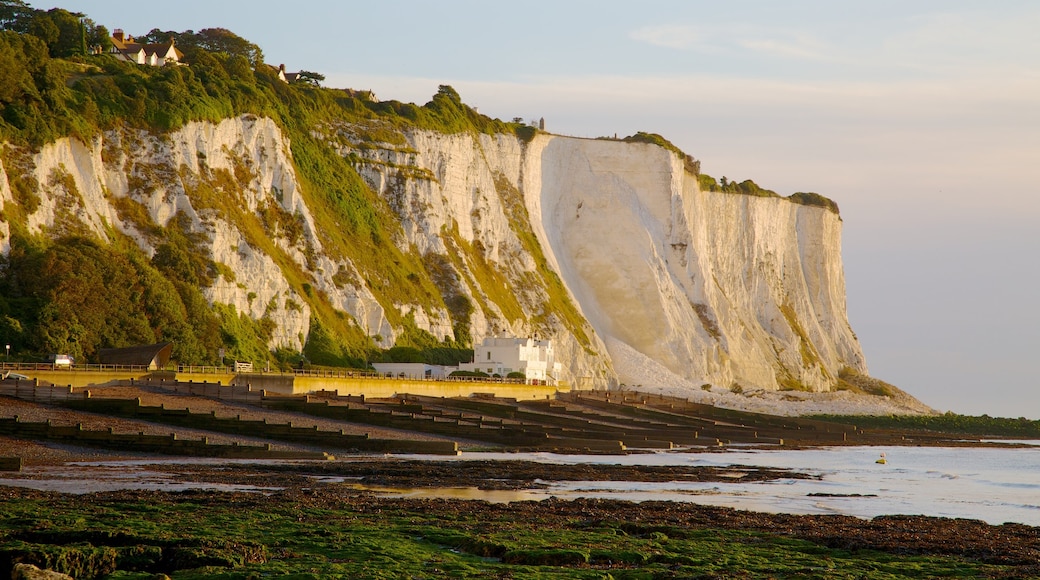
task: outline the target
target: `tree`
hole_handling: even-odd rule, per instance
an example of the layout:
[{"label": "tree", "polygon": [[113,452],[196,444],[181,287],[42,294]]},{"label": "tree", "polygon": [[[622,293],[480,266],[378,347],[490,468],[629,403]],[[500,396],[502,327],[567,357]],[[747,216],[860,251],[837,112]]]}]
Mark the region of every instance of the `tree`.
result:
[{"label": "tree", "polygon": [[459,94],[454,88],[449,85],[439,85],[437,95],[442,95],[448,97],[451,101],[457,105],[461,105],[462,102]]},{"label": "tree", "polygon": [[226,57],[224,63],[224,67],[229,77],[235,79],[252,83],[254,78],[253,71],[248,60],[243,55],[233,55]]},{"label": "tree", "polygon": [[144,35],[137,36],[135,40],[140,43],[149,44],[157,44],[169,42],[172,38],[176,45],[183,51],[196,47],[198,43],[198,37],[191,29],[183,32],[169,31],[163,31],[157,28],[154,28]]},{"label": "tree", "polygon": [[321,86],[320,83],[324,81],[326,77],[319,73],[301,70],[298,74],[296,80],[299,82],[310,84],[317,87]]},{"label": "tree", "polygon": [[22,50],[22,40],[19,34],[9,31],[0,31],[0,105],[5,105],[14,102],[19,99],[28,91],[35,92],[33,80],[24,63],[25,56]]},{"label": "tree", "polygon": [[212,52],[223,52],[233,56],[244,56],[254,68],[264,64],[263,53],[259,46],[243,38],[224,28],[207,28],[199,31],[196,36],[196,42],[199,47]]},{"label": "tree", "polygon": [[57,42],[60,35],[60,30],[48,13],[41,11],[36,11],[30,18],[27,24],[27,32],[39,39],[49,48]]},{"label": "tree", "polygon": [[87,47],[89,51],[95,47],[100,47],[102,53],[108,53],[113,45],[110,33],[106,27],[102,25],[98,25],[92,20],[88,18],[82,21],[85,30]]},{"label": "tree", "polygon": [[19,32],[27,32],[28,23],[31,19],[36,10],[26,4],[21,0],[0,0],[0,30],[13,30]]},{"label": "tree", "polygon": [[422,352],[418,348],[403,346],[396,346],[389,349],[385,354],[385,358],[387,362],[400,363],[422,363],[426,362]]},{"label": "tree", "polygon": [[54,25],[58,32],[57,37],[54,42],[48,43],[51,57],[63,58],[86,53],[85,25],[81,22],[82,14],[70,12],[60,8],[54,8],[46,12],[46,15]]}]

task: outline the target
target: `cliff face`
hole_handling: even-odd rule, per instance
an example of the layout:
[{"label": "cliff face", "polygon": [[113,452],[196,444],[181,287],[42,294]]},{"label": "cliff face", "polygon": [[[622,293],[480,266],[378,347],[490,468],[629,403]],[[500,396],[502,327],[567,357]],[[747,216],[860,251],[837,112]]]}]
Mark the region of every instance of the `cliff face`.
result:
[{"label": "cliff face", "polygon": [[[309,308],[287,282],[281,269],[269,255],[250,244],[225,212],[217,211],[217,204],[233,203],[253,212],[273,199],[287,212],[301,214],[308,236],[294,247],[282,236],[271,239],[300,261],[306,244],[317,244],[308,210],[300,198],[286,143],[272,121],[243,117],[218,124],[194,123],[166,136],[131,130],[106,133],[87,145],[75,139],[63,139],[43,147],[28,163],[31,178],[38,184],[39,205],[26,219],[28,233],[51,236],[82,235],[111,241],[110,227],[134,239],[149,256],[156,250],[149,228],[168,225],[177,213],[186,216],[188,230],[204,234],[211,259],[228,267],[215,284],[202,290],[209,301],[230,304],[253,318],[261,318],[270,305],[280,325],[275,333],[277,343],[298,348],[308,329]],[[14,199],[5,173],[0,189],[5,205]],[[9,248],[9,238],[3,240],[5,251]],[[228,186],[240,181],[241,188]]]},{"label": "cliff face", "polygon": [[[204,234],[211,260],[222,265],[217,283],[203,290],[207,298],[276,324],[270,346],[303,347],[316,295],[347,316],[380,346],[391,346],[402,329],[390,321],[405,316],[437,338],[450,337],[461,319],[473,339],[504,333],[552,338],[566,367],[564,380],[576,385],[645,384],[647,364],[667,368],[676,384],[828,390],[844,366],[866,372],[863,355],[847,321],[840,249],[841,220],[833,212],[784,200],[700,191],[675,154],[653,145],[539,135],[527,144],[513,137],[408,131],[397,144],[361,142],[348,126],[315,128],[315,134],[352,162],[364,180],[399,218],[401,229],[392,241],[404,252],[421,255],[442,295],[427,304],[392,304],[359,277],[357,259],[324,250],[312,201],[303,192],[293,166],[290,145],[272,121],[245,116],[216,124],[194,123],[167,135],[128,131],[111,132],[86,145],[68,138],[42,148],[18,168],[0,168],[0,197],[5,205],[14,201],[8,173],[31,174],[38,183],[39,202],[24,224],[30,233],[56,236],[71,233],[109,239],[114,229],[131,237],[149,255],[156,250],[148,228],[167,225],[180,212],[191,231]],[[282,216],[258,238],[237,215]],[[0,245],[9,252],[10,228],[0,223]],[[300,292],[301,275],[316,293]]]},{"label": "cliff face", "polygon": [[[605,345],[581,313],[582,306],[560,279],[560,272],[540,230],[537,190],[533,194],[524,181],[538,174],[541,160],[527,152],[530,148],[511,135],[449,135],[424,131],[406,133],[407,145],[394,147],[384,144],[374,147],[340,139],[339,153],[362,158],[357,168],[370,187],[386,200],[400,219],[404,237],[397,244],[428,257],[450,255],[456,281],[453,289],[475,305],[468,323],[475,342],[488,335],[507,334],[553,339],[557,358],[565,366],[564,381],[589,388],[617,383]],[[450,332],[450,328],[429,328],[431,333]],[[484,270],[487,264],[496,272],[492,277]],[[329,135],[329,142],[336,142],[335,135]]]},{"label": "cliff face", "polygon": [[646,383],[647,359],[689,381],[741,387],[830,389],[843,366],[866,372],[863,354],[846,318],[839,216],[825,209],[796,204],[782,199],[699,191],[695,177],[685,173],[679,158],[653,145],[553,138],[537,142],[541,169],[531,196],[540,202],[542,231],[559,264],[563,275],[592,324],[606,340],[621,380],[631,385]]}]

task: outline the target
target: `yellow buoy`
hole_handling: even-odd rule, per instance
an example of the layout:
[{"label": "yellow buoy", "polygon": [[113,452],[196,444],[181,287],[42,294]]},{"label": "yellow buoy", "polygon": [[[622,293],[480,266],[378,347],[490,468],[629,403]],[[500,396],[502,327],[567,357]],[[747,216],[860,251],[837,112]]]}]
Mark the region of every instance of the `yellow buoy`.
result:
[{"label": "yellow buoy", "polygon": [[876,463],[881,464],[887,464],[886,453],[882,452],[879,459],[876,460]]}]

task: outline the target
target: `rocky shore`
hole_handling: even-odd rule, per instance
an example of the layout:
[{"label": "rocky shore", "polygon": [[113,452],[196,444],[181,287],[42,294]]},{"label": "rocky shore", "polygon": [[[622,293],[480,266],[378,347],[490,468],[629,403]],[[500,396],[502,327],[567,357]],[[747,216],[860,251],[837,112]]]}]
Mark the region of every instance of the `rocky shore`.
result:
[{"label": "rocky shore", "polygon": [[[119,469],[111,461],[160,459],[153,453],[98,449],[59,442],[0,437],[0,457],[22,457],[23,470],[1,474],[15,485],[0,488],[0,579],[16,562],[55,569],[77,578],[104,578],[119,569],[122,578],[152,578],[153,572],[186,577],[233,577],[245,568],[259,574],[301,573],[297,563],[313,578],[346,574],[369,578],[368,562],[401,544],[406,553],[431,550],[428,560],[407,563],[403,555],[384,565],[405,577],[601,577],[593,574],[606,569],[616,578],[638,570],[653,578],[908,577],[946,576],[1020,578],[1040,577],[1040,528],[1016,524],[990,525],[982,521],[914,516],[884,516],[866,520],[850,516],[766,514],[680,502],[577,499],[492,503],[477,500],[401,499],[381,493],[378,488],[460,487],[487,490],[536,490],[556,481],[715,482],[768,482],[819,477],[795,471],[747,465],[720,467],[689,465],[647,466],[510,461],[411,460],[377,454],[322,461],[232,461],[188,459],[134,466],[150,478],[181,484],[178,492],[145,491],[126,484],[87,494],[86,479]],[[98,398],[138,398],[142,404],[298,425],[389,438],[445,439],[440,435],[358,424],[247,404],[174,394],[160,389],[114,387],[97,391]],[[120,432],[169,433],[225,444],[269,444],[286,451],[317,451],[316,446],[153,423],[146,420],[93,413],[40,402],[3,398],[0,416]],[[373,534],[371,545],[350,552],[312,539],[300,545],[265,531],[271,517],[295,533],[346,534],[339,542],[355,542],[357,534]],[[897,443],[906,443],[904,435],[856,431],[854,436]],[[450,574],[429,574],[426,567],[451,561],[460,571]],[[466,451],[507,449],[464,439],[459,445]],[[64,479],[67,486],[47,488],[38,482]],[[846,444],[830,435],[819,444]],[[197,523],[183,528],[178,517]],[[595,415],[596,422],[605,423],[609,415]],[[41,489],[65,489],[76,493],[58,493]],[[213,489],[253,489],[251,493]],[[844,565],[860,572],[840,572]]]},{"label": "rocky shore", "polygon": [[[236,569],[289,571],[296,559],[311,570],[310,578],[352,571],[360,577],[373,577],[367,560],[393,551],[398,532],[436,554],[419,563],[397,563],[390,574],[411,568],[450,570],[449,558],[480,564],[472,570],[412,577],[520,578],[525,577],[592,578],[609,570],[613,577],[706,578],[862,577],[909,578],[944,576],[1010,578],[1040,577],[1040,528],[1013,524],[989,525],[979,521],[912,516],[887,516],[866,520],[847,516],[769,514],[675,502],[630,502],[588,499],[529,501],[506,503],[436,499],[393,499],[335,484],[296,481],[283,473],[272,481],[287,488],[270,494],[241,493],[120,491],[76,497],[26,489],[0,488],[0,560],[48,566],[48,556],[60,542],[108,550],[109,559],[91,565],[104,572],[131,565],[180,577],[228,577]],[[94,529],[47,520],[48,510],[93,521],[95,512],[126,518],[114,536],[109,522]],[[201,523],[178,529],[157,514],[178,514],[192,522],[207,517],[228,521],[225,537],[206,531]],[[342,528],[346,536],[337,541],[352,543],[376,529],[381,530],[371,545],[316,548],[302,547]],[[124,544],[158,544],[151,566],[123,563]],[[289,549],[269,529],[274,518],[286,519],[301,538]],[[416,466],[392,461],[370,461],[364,469],[395,481],[394,473]],[[28,502],[41,512],[41,521],[11,529],[19,502]],[[156,513],[147,520],[150,532],[134,531],[139,513]],[[107,573],[88,573],[81,554],[80,578],[105,578]],[[529,465],[517,465],[518,479],[536,476]],[[240,531],[252,525],[259,526],[256,536]],[[622,474],[607,471],[598,474],[604,477]],[[320,566],[304,562],[319,557]],[[152,574],[121,577],[156,578]],[[474,483],[465,476],[456,483]]]}]

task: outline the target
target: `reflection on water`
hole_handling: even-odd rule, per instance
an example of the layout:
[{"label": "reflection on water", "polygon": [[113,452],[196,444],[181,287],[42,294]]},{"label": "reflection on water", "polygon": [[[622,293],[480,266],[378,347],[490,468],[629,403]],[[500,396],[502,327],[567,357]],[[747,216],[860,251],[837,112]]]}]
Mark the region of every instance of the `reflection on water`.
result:
[{"label": "reflection on water", "polygon": [[[1040,525],[1040,448],[1016,448],[834,447],[808,450],[744,450],[721,453],[664,452],[623,456],[563,456],[544,453],[522,454],[466,454],[456,459],[521,459],[561,464],[604,463],[635,465],[756,466],[787,469],[819,476],[819,480],[789,479],[749,483],[739,481],[708,483],[678,482],[657,483],[639,482],[551,482],[538,492],[566,499],[580,497],[620,499],[634,501],[660,500],[683,501],[764,512],[817,514],[834,513],[867,518],[892,514],[924,515],[976,519],[996,524],[1011,522]],[[886,453],[887,464],[875,463],[882,451]]]},{"label": "reflection on water", "polygon": [[[456,457],[406,455],[398,458],[441,461],[494,460],[524,460],[567,465],[586,463],[637,465],[675,465],[733,467],[731,481],[703,483],[685,481],[661,482],[538,481],[535,490],[482,490],[475,488],[398,488],[361,485],[356,479],[328,477],[314,479],[319,482],[336,483],[393,497],[471,499],[493,502],[538,501],[548,498],[604,498],[633,501],[668,500],[767,512],[816,514],[835,513],[867,518],[880,515],[911,514],[977,519],[996,524],[1014,522],[1040,526],[1040,446],[1011,449],[990,448],[868,447],[838,447],[807,450],[737,450],[719,453],[673,451],[619,456],[536,453],[469,453]],[[45,468],[27,468],[24,472],[0,478],[0,484],[74,493],[130,489],[174,491],[189,489],[267,492],[276,488],[186,481],[162,470],[162,464],[229,464],[228,460],[155,460],[87,463]],[[814,475],[820,479],[783,479],[766,482],[743,482],[740,477],[740,466],[783,468]],[[887,464],[875,463],[882,450],[887,456]],[[250,464],[293,462],[238,460]],[[356,459],[340,456],[340,461]]]},{"label": "reflection on water", "polygon": [[351,488],[363,491],[372,492],[392,497],[426,499],[442,499],[479,500],[491,503],[508,503],[522,501],[539,501],[550,498],[552,494],[539,490],[484,490],[472,487],[401,488],[352,484]]}]

